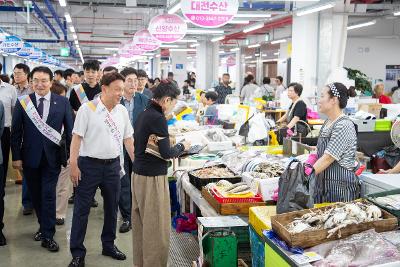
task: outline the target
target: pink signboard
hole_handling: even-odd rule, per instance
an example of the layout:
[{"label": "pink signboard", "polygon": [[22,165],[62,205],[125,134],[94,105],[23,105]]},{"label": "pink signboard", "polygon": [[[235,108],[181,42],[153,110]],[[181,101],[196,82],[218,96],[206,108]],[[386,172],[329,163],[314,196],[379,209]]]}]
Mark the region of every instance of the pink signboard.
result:
[{"label": "pink signboard", "polygon": [[229,56],[226,60],[226,65],[229,67],[234,66],[236,65],[236,61],[235,57],[231,56]]},{"label": "pink signboard", "polygon": [[133,38],[133,44],[140,49],[147,51],[153,51],[159,48],[161,44],[159,40],[153,37],[147,29],[143,30],[141,30],[136,32]]},{"label": "pink signboard", "polygon": [[215,28],[220,27],[224,25],[230,21],[237,14],[239,5],[238,0],[181,0],[181,10],[184,16],[194,24],[201,27],[210,28]]},{"label": "pink signboard", "polygon": [[160,41],[166,43],[173,43],[182,39],[183,39],[187,31],[187,24],[180,16],[172,14],[162,14],[164,15],[159,15],[155,17],[150,21],[148,29],[151,35]]}]

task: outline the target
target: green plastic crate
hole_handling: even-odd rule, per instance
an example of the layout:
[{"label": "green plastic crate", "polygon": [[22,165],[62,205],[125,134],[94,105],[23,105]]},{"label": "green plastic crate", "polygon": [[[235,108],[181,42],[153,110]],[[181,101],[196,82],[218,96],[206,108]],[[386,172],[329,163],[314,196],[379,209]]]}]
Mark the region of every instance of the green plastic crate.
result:
[{"label": "green plastic crate", "polygon": [[237,239],[233,231],[227,230],[215,230],[211,231],[204,236],[202,242],[204,257],[204,261],[208,266],[213,267],[236,267],[238,262]]},{"label": "green plastic crate", "polygon": [[392,122],[391,120],[383,119],[377,119],[375,123],[375,131],[390,131],[392,126]]},{"label": "green plastic crate", "polygon": [[393,189],[395,190],[390,190],[377,193],[370,194],[366,196],[366,199],[374,204],[379,207],[385,210],[393,215],[397,217],[398,221],[399,225],[400,223],[400,210],[395,210],[389,207],[384,206],[378,203],[373,198],[382,197],[393,195],[400,194],[400,189]]}]

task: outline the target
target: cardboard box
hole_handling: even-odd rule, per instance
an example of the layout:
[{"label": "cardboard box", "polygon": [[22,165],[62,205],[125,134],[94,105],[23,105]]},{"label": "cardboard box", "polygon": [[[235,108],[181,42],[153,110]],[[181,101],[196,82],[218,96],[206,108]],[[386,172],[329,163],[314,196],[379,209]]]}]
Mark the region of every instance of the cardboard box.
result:
[{"label": "cardboard box", "polygon": [[359,110],[373,114],[378,120],[380,117],[380,112],[382,108],[382,104],[359,104]]}]

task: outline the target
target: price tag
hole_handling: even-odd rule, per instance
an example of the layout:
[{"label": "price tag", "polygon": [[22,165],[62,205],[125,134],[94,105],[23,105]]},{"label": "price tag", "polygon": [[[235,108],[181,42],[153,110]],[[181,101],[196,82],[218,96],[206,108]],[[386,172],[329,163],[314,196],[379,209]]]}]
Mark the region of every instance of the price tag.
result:
[{"label": "price tag", "polygon": [[290,256],[297,264],[302,265],[313,262],[318,261],[324,259],[320,255],[314,252],[306,252],[302,254],[297,254]]}]

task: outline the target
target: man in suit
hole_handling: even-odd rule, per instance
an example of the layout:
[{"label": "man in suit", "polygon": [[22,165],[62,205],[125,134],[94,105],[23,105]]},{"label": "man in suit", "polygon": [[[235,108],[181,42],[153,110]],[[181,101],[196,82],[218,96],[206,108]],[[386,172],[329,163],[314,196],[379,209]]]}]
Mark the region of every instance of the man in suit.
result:
[{"label": "man in suit", "polygon": [[[128,67],[121,71],[121,74],[125,77],[124,90],[124,95],[121,100],[121,104],[125,106],[128,111],[129,118],[131,123],[133,127],[136,120],[141,112],[143,112],[147,105],[149,100],[144,94],[137,92],[138,86],[138,82],[137,71],[133,68]],[[131,207],[132,203],[131,184],[132,162],[130,159],[128,154],[124,148],[124,155],[125,159],[124,162],[125,174],[121,181],[121,190],[119,202],[119,207],[122,218],[122,223],[119,229],[119,233],[124,233],[128,232],[131,228]]]},{"label": "man in suit", "polygon": [[49,68],[41,66],[33,69],[32,74],[33,93],[29,95],[20,97],[17,102],[12,119],[11,143],[13,162],[12,164],[14,169],[22,170],[28,185],[40,227],[38,231],[34,236],[34,241],[41,241],[41,246],[52,252],[57,252],[60,248],[54,240],[56,217],[56,187],[61,165],[60,158],[60,148],[61,132],[63,127],[66,134],[66,143],[70,143],[73,124],[72,119],[72,113],[67,99],[50,92],[53,78],[53,73]]}]

